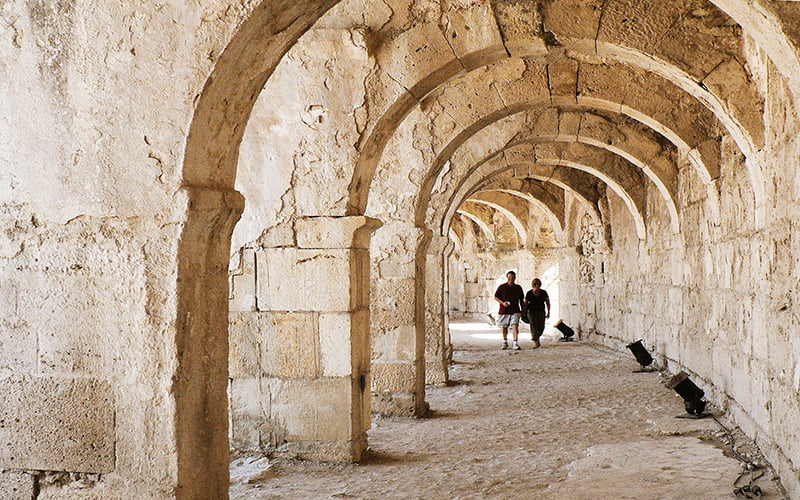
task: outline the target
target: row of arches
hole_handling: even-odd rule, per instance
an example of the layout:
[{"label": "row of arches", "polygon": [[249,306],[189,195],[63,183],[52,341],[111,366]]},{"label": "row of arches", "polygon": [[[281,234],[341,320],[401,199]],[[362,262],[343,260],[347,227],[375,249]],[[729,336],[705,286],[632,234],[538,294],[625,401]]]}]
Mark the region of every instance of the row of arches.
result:
[{"label": "row of arches", "polygon": [[[747,45],[735,23],[713,6],[691,7],[664,25],[683,35],[703,23],[705,31],[692,40],[700,53],[713,52],[715,57],[685,61],[686,54],[659,52],[651,38],[611,36],[612,41],[564,36],[547,24],[547,32],[531,39],[513,40],[498,20],[500,35],[472,44],[502,40],[502,46],[439,46],[439,18],[419,19],[389,43],[378,42],[374,52],[379,92],[365,95],[369,117],[360,133],[353,176],[349,184],[345,210],[339,204],[329,215],[344,217],[365,214],[382,222],[370,244],[372,271],[370,336],[387,346],[372,355],[373,396],[385,393],[378,370],[384,370],[388,389],[382,410],[392,414],[391,400],[406,406],[411,414],[423,412],[426,353],[437,358],[438,381],[446,377],[445,334],[438,320],[447,286],[442,264],[449,236],[458,245],[459,231],[450,227],[456,217],[473,221],[490,238],[491,228],[476,206],[486,207],[505,216],[515,228],[521,247],[529,243],[520,204],[507,197],[515,196],[542,209],[562,243],[579,240],[580,234],[565,238],[568,201],[574,198],[585,213],[608,231],[605,241],[613,240],[606,198],[613,195],[626,208],[638,240],[648,239],[648,219],[666,219],[669,233],[653,231],[651,238],[669,237],[681,231],[681,174],[698,177],[710,213],[719,216],[722,143],[726,136],[743,159],[754,188],[754,205],[763,204],[754,159],[764,146],[763,95],[745,64]],[[401,262],[393,272],[384,271],[374,255],[383,253]],[[395,314],[388,325],[381,325],[380,298],[386,298]],[[500,2],[485,5],[479,16],[492,12],[495,18],[513,8]],[[389,288],[406,291],[402,299],[384,291]],[[424,352],[432,342],[440,348],[435,352]]]},{"label": "row of arches", "polygon": [[[750,435],[758,437],[783,477],[797,478],[799,401],[783,395],[800,391],[796,333],[796,195],[798,48],[795,6],[766,0],[602,1],[477,0],[473,1],[286,0],[216,1],[188,6],[121,4],[117,10],[91,0],[54,9],[12,1],[1,15],[0,67],[14,74],[0,85],[5,146],[0,148],[8,301],[0,371],[11,388],[46,379],[81,386],[96,399],[63,390],[50,403],[54,414],[70,396],[75,407],[99,408],[109,456],[90,470],[67,459],[19,465],[19,449],[0,453],[0,468],[103,473],[96,487],[102,496],[165,498],[226,498],[231,446],[327,459],[358,460],[366,447],[371,412],[419,415],[426,411],[425,383],[447,381],[449,296],[463,277],[453,275],[463,255],[477,250],[487,260],[505,251],[560,268],[563,312],[588,339],[614,347],[644,335],[670,367],[692,371]],[[64,440],[76,449],[95,449],[77,430]],[[12,390],[2,407],[26,409]],[[104,263],[116,268],[93,280],[86,268],[101,269]],[[481,238],[509,245],[474,245]],[[41,307],[55,297],[58,308]]]}]

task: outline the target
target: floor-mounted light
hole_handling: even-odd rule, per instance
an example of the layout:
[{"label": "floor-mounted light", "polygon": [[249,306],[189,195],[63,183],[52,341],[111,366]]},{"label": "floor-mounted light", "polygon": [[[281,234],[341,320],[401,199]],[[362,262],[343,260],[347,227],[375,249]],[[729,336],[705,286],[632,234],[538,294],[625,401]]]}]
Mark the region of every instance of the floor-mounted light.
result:
[{"label": "floor-mounted light", "polygon": [[674,390],[684,399],[685,409],[687,413],[684,415],[679,415],[678,418],[702,418],[710,415],[704,412],[707,402],[702,399],[705,392],[693,383],[685,372],[681,371],[676,375],[667,383],[667,387]]},{"label": "floor-mounted light", "polygon": [[626,346],[633,354],[637,361],[641,365],[641,369],[632,371],[635,373],[648,372],[654,371],[652,367],[648,368],[653,362],[653,358],[643,345],[642,340],[639,340]]},{"label": "floor-mounted light", "polygon": [[565,324],[562,320],[558,320],[554,325],[555,328],[561,332],[562,336],[559,340],[560,342],[574,341],[573,337],[575,334],[574,330]]}]

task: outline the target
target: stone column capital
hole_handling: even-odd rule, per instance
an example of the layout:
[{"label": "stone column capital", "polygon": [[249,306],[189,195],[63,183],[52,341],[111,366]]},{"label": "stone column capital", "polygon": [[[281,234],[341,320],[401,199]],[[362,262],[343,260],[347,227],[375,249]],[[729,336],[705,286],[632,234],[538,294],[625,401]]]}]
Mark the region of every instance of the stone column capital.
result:
[{"label": "stone column capital", "polygon": [[443,255],[451,253],[454,247],[451,239],[447,236],[443,236],[437,233],[433,233],[428,246],[427,253],[431,255]]}]

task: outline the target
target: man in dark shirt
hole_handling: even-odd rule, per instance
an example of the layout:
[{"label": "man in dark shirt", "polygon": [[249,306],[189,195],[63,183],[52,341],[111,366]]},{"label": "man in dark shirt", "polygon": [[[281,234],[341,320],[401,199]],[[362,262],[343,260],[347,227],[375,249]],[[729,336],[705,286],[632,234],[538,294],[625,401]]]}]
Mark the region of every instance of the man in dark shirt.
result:
[{"label": "man in dark shirt", "polygon": [[507,282],[499,286],[494,297],[499,304],[499,317],[497,323],[502,329],[503,343],[503,350],[508,349],[507,339],[509,325],[512,329],[513,341],[512,347],[515,351],[521,349],[518,343],[519,320],[520,320],[522,308],[522,302],[524,298],[524,291],[520,285],[515,284],[516,274],[513,270],[506,273]]},{"label": "man in dark shirt", "polygon": [[549,297],[546,291],[541,288],[541,282],[539,278],[535,278],[532,282],[532,289],[527,292],[523,305],[530,323],[532,339],[534,343],[534,348],[537,348],[541,345],[539,340],[544,330],[545,320],[550,314],[550,304]]}]

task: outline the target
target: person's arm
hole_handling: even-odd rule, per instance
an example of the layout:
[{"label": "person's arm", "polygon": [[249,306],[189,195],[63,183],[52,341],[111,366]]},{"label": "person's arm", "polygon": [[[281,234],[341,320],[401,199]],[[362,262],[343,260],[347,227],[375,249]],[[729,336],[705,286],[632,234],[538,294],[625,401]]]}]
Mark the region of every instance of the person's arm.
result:
[{"label": "person's arm", "polygon": [[509,303],[502,300],[499,296],[499,294],[501,287],[498,287],[494,296],[494,299],[500,304],[507,307],[509,305],[511,305]]},{"label": "person's arm", "polygon": [[546,295],[545,298],[546,311],[545,318],[549,318],[550,316],[550,308],[551,308],[550,304],[549,295]]}]

